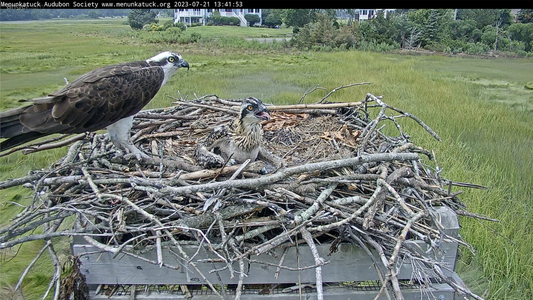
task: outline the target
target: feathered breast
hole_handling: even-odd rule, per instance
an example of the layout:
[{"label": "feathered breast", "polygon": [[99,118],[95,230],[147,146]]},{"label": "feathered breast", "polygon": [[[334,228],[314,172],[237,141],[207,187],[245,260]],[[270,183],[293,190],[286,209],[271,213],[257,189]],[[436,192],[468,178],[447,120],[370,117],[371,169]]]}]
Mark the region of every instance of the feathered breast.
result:
[{"label": "feathered breast", "polygon": [[263,138],[263,131],[261,125],[257,123],[255,124],[249,124],[247,127],[240,119],[236,119],[231,123],[230,127],[233,132],[233,139],[237,147],[238,147],[244,151],[251,151],[255,149],[261,145]]}]

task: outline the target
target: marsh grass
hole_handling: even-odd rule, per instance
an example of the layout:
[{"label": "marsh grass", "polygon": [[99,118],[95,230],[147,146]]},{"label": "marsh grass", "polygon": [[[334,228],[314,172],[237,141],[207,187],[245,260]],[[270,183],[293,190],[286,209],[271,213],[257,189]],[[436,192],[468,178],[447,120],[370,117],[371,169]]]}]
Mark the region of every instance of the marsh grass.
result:
[{"label": "marsh grass", "polygon": [[[304,101],[308,103],[316,102],[332,89],[345,84],[360,82],[372,82],[368,85],[340,90],[330,97],[329,101],[360,101],[369,92],[375,95],[383,95],[388,103],[418,116],[439,134],[442,142],[436,141],[411,120],[400,120],[404,130],[412,135],[412,140],[419,145],[435,151],[438,165],[446,178],[488,186],[488,190],[465,190],[461,197],[470,211],[500,219],[498,224],[461,217],[461,236],[476,248],[475,256],[465,248],[460,251],[458,269],[465,282],[479,294],[487,293],[487,299],[533,299],[533,194],[533,130],[531,126],[533,116],[529,105],[512,105],[517,95],[530,104],[533,91],[514,94],[513,88],[531,80],[532,60],[488,60],[425,56],[418,57],[350,51],[333,53],[276,51],[272,49],[246,48],[246,44],[227,46],[213,42],[193,44],[147,44],[127,36],[129,28],[118,21],[102,22],[60,22],[0,23],[0,37],[4,42],[0,45],[1,109],[17,106],[16,100],[38,96],[63,86],[63,77],[70,79],[101,65],[149,57],[162,50],[170,49],[181,53],[191,64],[190,72],[181,71],[173,77],[150,104],[149,108],[170,106],[172,101],[167,95],[178,97],[178,92],[189,99],[213,93],[224,98],[242,98],[252,95],[271,103],[286,104],[296,103],[305,92],[316,86],[326,88],[309,94]],[[61,157],[67,150],[61,149],[26,156],[15,154],[0,159],[0,180],[22,176],[32,169],[44,168]],[[12,253],[4,253],[0,265],[1,283],[6,291],[15,284],[19,274],[43,244],[30,243],[11,261]],[[9,202],[28,204],[32,196],[28,190],[14,188],[0,191],[0,224],[6,224],[21,208]],[[37,281],[25,281],[25,295],[37,295],[48,282],[51,267],[46,257],[31,273]],[[212,27],[189,28],[203,35],[214,34]],[[430,166],[435,167],[435,162],[425,161]],[[384,130],[396,130],[392,125]]]}]

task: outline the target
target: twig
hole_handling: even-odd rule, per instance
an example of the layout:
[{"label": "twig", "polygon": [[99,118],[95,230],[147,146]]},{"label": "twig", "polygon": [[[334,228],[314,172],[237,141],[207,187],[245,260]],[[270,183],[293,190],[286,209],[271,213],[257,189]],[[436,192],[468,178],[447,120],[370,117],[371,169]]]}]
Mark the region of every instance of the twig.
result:
[{"label": "twig", "polygon": [[344,88],[351,87],[355,86],[362,85],[370,84],[370,82],[365,82],[361,83],[356,83],[345,85],[340,86],[332,90],[317,103],[323,103],[330,95],[339,90]]},{"label": "twig", "polygon": [[24,270],[15,286],[14,290],[16,291],[20,289],[23,281],[30,270],[33,267],[40,257],[44,252],[51,244],[51,240],[47,240],[45,244],[33,259]]},{"label": "twig", "polygon": [[338,103],[320,104],[307,104],[285,105],[278,105],[268,106],[268,109],[272,111],[282,110],[295,109],[323,109],[336,108],[355,107],[359,107],[364,103],[361,101],[357,102],[342,102]]},{"label": "twig", "polygon": [[271,175],[265,176],[255,179],[248,179],[236,180],[228,182],[218,182],[182,187],[172,187],[166,186],[160,189],[160,193],[167,194],[167,193],[176,195],[185,194],[192,194],[199,191],[212,190],[216,190],[224,188],[246,188],[253,189],[268,184],[276,182],[295,174],[310,173],[338,168],[347,167],[377,161],[392,161],[396,160],[401,161],[418,159],[418,155],[411,153],[392,154],[388,153],[365,155],[346,159],[313,163],[282,169]]},{"label": "twig", "polygon": [[330,195],[337,186],[339,184],[335,183],[332,183],[322,192],[313,204],[307,210],[303,211],[300,215],[296,216],[294,220],[295,224],[299,224],[306,220],[311,216],[316,213],[319,209],[319,208],[323,203]]},{"label": "twig", "polygon": [[308,244],[314,259],[317,266],[315,269],[316,282],[317,294],[317,300],[323,300],[324,298],[323,290],[322,271],[321,265],[324,263],[323,259],[320,257],[318,251],[311,235],[305,227],[301,227],[300,232],[302,236],[306,242]]},{"label": "twig", "polygon": [[394,248],[394,251],[389,259],[387,267],[388,267],[388,270],[385,281],[384,281],[380,290],[374,299],[377,300],[385,288],[389,280],[393,280],[394,284],[393,283],[396,299],[403,299],[403,296],[400,290],[399,285],[396,280],[395,264],[402,245],[411,227],[417,220],[425,215],[425,211],[421,211],[415,215],[411,218],[409,220],[406,225],[402,231]]}]

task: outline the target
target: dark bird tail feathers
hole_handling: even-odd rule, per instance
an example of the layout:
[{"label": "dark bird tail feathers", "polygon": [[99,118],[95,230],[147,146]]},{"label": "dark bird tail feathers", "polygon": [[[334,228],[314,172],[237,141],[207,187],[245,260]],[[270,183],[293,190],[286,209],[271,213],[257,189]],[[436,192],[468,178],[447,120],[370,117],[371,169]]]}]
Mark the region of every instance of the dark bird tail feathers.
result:
[{"label": "dark bird tail feathers", "polygon": [[24,133],[10,138],[0,143],[0,152],[2,152],[31,141],[36,139],[42,137],[49,135],[50,134],[44,134],[39,132],[35,132],[31,131],[33,132]]},{"label": "dark bird tail feathers", "polygon": [[1,112],[0,115],[0,138],[8,138],[0,143],[0,152],[2,152],[25,143],[47,135],[46,133],[42,133],[33,131],[29,131],[20,121],[20,115],[24,112],[27,107],[23,107]]}]

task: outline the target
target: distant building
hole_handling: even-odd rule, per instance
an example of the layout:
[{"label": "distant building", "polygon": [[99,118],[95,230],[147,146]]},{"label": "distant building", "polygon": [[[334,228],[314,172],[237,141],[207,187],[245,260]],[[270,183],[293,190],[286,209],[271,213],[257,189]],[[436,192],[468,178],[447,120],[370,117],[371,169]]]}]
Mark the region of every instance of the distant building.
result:
[{"label": "distant building", "polygon": [[259,16],[260,20],[259,24],[262,24],[261,9],[174,9],[174,23],[185,23],[186,25],[190,25],[194,23],[201,23],[204,27],[207,22],[213,11],[218,10],[221,16],[230,17],[238,17],[240,20],[240,26],[247,27],[248,23],[244,16],[247,14],[255,14]]},{"label": "distant building", "polygon": [[359,9],[359,13],[356,13],[356,15],[355,20],[362,21],[368,20],[377,17],[378,13],[383,10],[384,16],[386,18],[388,13],[394,11],[394,9]]}]

